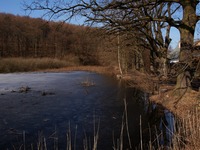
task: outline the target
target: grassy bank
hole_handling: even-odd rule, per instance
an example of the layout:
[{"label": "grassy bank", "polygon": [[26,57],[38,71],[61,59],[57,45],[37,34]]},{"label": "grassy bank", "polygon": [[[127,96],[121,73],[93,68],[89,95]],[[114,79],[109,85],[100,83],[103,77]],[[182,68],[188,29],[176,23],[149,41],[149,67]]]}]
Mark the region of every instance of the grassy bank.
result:
[{"label": "grassy bank", "polygon": [[160,104],[175,114],[178,118],[179,122],[176,126],[175,131],[176,131],[173,137],[174,137],[172,142],[173,144],[173,149],[197,150],[198,150],[200,146],[200,127],[199,129],[200,123],[200,108],[199,106],[200,102],[199,91],[185,89],[184,93],[175,94],[176,90],[173,86],[165,85],[161,85],[159,91],[160,91],[157,95],[153,95],[150,97],[150,101]]},{"label": "grassy bank", "polygon": [[50,58],[4,58],[0,59],[0,73],[4,73],[21,72],[35,71],[49,69],[53,69],[65,67],[74,65],[76,64],[70,61],[63,60]]},{"label": "grassy bank", "polygon": [[118,74],[118,69],[114,68],[116,67],[109,66],[105,67],[106,66],[68,66],[70,67],[65,67],[54,69],[49,69],[43,70],[41,71],[50,72],[59,72],[74,71],[85,71],[96,72],[96,73],[108,75],[115,76]]},{"label": "grassy bank", "polygon": [[173,144],[176,145],[177,148],[183,146],[183,149],[190,150],[198,150],[200,146],[200,111],[197,107],[195,110],[189,111],[185,117],[181,119],[180,125],[177,131],[176,130],[176,134],[173,139]]},{"label": "grassy bank", "polygon": [[[148,93],[154,93],[150,95],[150,101],[157,104],[160,104],[171,112],[177,116],[176,121],[176,128],[174,128],[172,144],[170,147],[170,150],[182,149],[189,150],[198,150],[200,146],[200,127],[199,129],[200,123],[200,93],[199,91],[191,90],[186,90],[183,94],[177,95],[175,94],[175,90],[173,85],[163,84],[158,84],[159,80],[145,74],[141,74],[140,72],[135,72],[132,74],[124,76],[124,80],[128,82],[130,86],[139,88],[140,89]],[[150,142],[149,147],[149,149],[153,149],[153,143],[157,142],[159,140],[154,139]],[[158,143],[158,145],[159,149],[164,149]],[[159,138],[162,135],[158,135]],[[157,91],[154,90],[157,89]]]},{"label": "grassy bank", "polygon": [[175,123],[174,124],[174,126],[172,130],[169,129],[165,123],[164,125],[166,128],[167,135],[171,135],[171,138],[169,142],[172,143],[168,146],[164,146],[156,143],[159,143],[159,138],[163,138],[163,131],[161,134],[157,134],[155,139],[153,139],[150,141],[148,142],[150,143],[148,147],[150,147],[147,149],[151,150],[155,149],[155,144],[157,148],[156,149],[160,149],[160,150],[164,149],[173,150],[199,150],[200,144],[200,128],[199,130],[200,122],[200,113],[198,108],[195,109],[189,112],[187,112],[187,115],[183,118],[175,117],[175,120],[171,122]]},{"label": "grassy bank", "polygon": [[117,67],[107,66],[86,66],[80,65],[80,64],[77,59],[74,59],[69,57],[61,60],[62,59],[44,58],[4,58],[0,59],[0,73],[4,73],[23,72],[38,71],[53,72],[57,72],[76,71],[89,71],[104,74],[112,75],[116,75],[118,72],[118,71]]}]

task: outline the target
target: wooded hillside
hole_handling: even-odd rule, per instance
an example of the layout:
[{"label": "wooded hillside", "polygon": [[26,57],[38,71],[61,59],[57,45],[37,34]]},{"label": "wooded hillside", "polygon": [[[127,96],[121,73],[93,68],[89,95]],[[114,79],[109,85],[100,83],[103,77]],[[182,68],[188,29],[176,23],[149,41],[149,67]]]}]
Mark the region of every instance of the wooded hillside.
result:
[{"label": "wooded hillside", "polygon": [[[90,65],[107,64],[111,58],[106,58],[108,55],[113,57],[114,52],[113,53],[113,48],[106,46],[109,42],[103,38],[97,35],[101,34],[99,30],[97,29],[83,26],[79,26],[60,22],[48,22],[43,20],[39,18],[35,19],[27,17],[16,16],[9,14],[0,14],[0,58],[13,57],[21,57],[30,58],[47,57],[64,59],[67,55],[72,57],[76,57],[82,65]],[[112,61],[116,61],[113,59],[112,57]]]}]

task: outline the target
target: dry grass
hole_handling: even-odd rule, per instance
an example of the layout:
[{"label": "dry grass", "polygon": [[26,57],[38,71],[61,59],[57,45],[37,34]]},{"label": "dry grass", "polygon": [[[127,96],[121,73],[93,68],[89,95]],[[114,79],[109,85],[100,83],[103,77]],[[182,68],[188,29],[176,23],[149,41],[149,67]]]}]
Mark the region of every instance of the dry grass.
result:
[{"label": "dry grass", "polygon": [[179,123],[179,126],[177,131],[176,129],[176,133],[174,137],[173,142],[177,150],[180,146],[184,147],[181,149],[190,150],[199,150],[200,144],[200,124],[200,113],[198,108],[197,108],[189,112],[188,113],[186,117],[180,119],[181,123]]},{"label": "dry grass", "polygon": [[57,59],[47,58],[2,58],[4,59],[0,59],[0,72],[2,73],[19,72],[23,72],[32,71],[48,69],[59,68],[68,66],[68,63],[66,61]]},{"label": "dry grass", "polygon": [[[199,129],[200,123],[200,116],[199,109],[197,108],[192,111],[187,113],[187,114],[188,115],[183,118],[176,118],[174,122],[174,126],[173,130],[167,129],[170,134],[172,134],[171,145],[170,145],[167,147],[161,146],[163,145],[158,145],[158,149],[163,150],[161,149],[176,150],[199,150],[200,144],[200,127]],[[153,150],[154,148],[154,147],[151,142],[148,150]],[[157,135],[158,137],[162,135]]]},{"label": "dry grass", "polygon": [[61,59],[53,58],[20,58],[22,57],[14,58],[4,58],[0,59],[0,73],[20,72],[35,71],[43,70],[50,69],[48,70],[54,69],[70,67],[75,66],[79,66],[79,61],[77,57],[69,55],[70,56],[65,56],[65,57]]},{"label": "dry grass", "polygon": [[[136,72],[124,77],[131,86],[141,89],[143,91],[156,94],[150,97],[150,101],[160,104],[177,116],[176,122],[176,128],[174,129],[173,136],[172,145],[166,149],[177,150],[179,149],[192,150],[198,150],[200,146],[200,111],[200,92],[195,91],[193,90],[185,89],[181,91],[179,91],[175,90],[173,86],[167,85],[161,85],[157,86],[156,83],[157,79],[152,78],[147,75],[141,73]],[[153,139],[147,148],[151,150],[156,148],[152,145],[154,145],[153,143],[155,142],[159,143],[157,139]],[[165,149],[162,145],[157,144],[157,148],[155,149]],[[162,135],[157,135],[158,138]],[[154,142],[152,143],[153,140]]]},{"label": "dry grass", "polygon": [[[160,91],[158,95],[154,95],[150,97],[150,100],[156,103],[162,104],[165,107],[175,114],[179,119],[176,130],[175,131],[173,141],[173,147],[170,149],[177,149],[194,150],[198,150],[200,146],[200,116],[200,106],[199,108],[200,100],[200,92],[195,91],[193,90],[185,89],[182,91],[176,92],[178,91],[171,88],[173,87],[168,88],[164,87],[161,86],[161,87]],[[166,90],[161,90],[164,89]]]},{"label": "dry grass", "polygon": [[76,71],[89,71],[99,73],[101,74],[114,75],[118,74],[119,71],[118,71],[117,67],[107,66],[81,66],[77,58],[68,56],[67,56],[62,59],[44,58],[4,58],[0,59],[0,73],[4,73],[21,72],[39,71],[52,72],[57,72]]},{"label": "dry grass", "polygon": [[152,77],[147,74],[140,72],[136,70],[135,71],[130,73],[130,74],[123,75],[122,79],[126,81],[129,86],[133,87],[145,92],[149,93],[153,93],[155,89],[155,86],[158,81],[156,77]]},{"label": "dry grass", "polygon": [[85,80],[81,82],[81,84],[84,88],[85,87],[95,86],[95,82],[87,78]]},{"label": "dry grass", "polygon": [[[172,135],[172,139],[170,139],[171,143],[170,145],[161,145],[160,143],[160,139],[163,135],[162,131],[161,133],[155,132],[157,133],[155,137],[157,137],[155,139],[151,138],[150,139],[148,143],[143,143],[142,127],[141,116],[140,119],[140,146],[139,144],[137,148],[132,148],[131,142],[129,142],[129,148],[127,149],[148,150],[166,150],[164,149],[171,150],[199,150],[200,144],[200,127],[199,129],[200,123],[200,118],[199,109],[197,108],[188,113],[186,114],[188,115],[183,118],[177,118],[174,122],[174,127],[172,130],[165,126],[167,131]],[[110,149],[117,150],[121,150],[125,149],[124,146],[124,141],[123,137],[128,136],[129,141],[133,140],[134,139],[130,139],[129,132],[128,122],[127,117],[127,105],[125,101],[125,109],[124,113],[122,117],[121,131],[119,137],[115,144],[115,139],[113,139],[113,147]],[[98,149],[99,137],[100,123],[100,119],[96,120],[94,115],[94,124],[93,129],[94,133],[92,142],[89,137],[85,137],[83,140],[83,150],[96,150]],[[66,149],[68,150],[72,150],[72,149],[76,150],[76,146],[77,129],[77,125],[73,135],[70,124],[69,122],[69,127],[66,134],[67,145]],[[37,145],[35,146],[34,147],[32,143],[31,145],[31,149],[43,150],[47,150],[47,143],[46,139],[43,134],[39,134],[38,139]],[[53,140],[53,145],[52,149],[57,150],[59,149],[58,143],[58,139],[57,134],[55,129],[55,132],[50,136]],[[26,143],[25,132],[23,132],[23,143],[20,148],[25,150],[28,145],[24,144]],[[151,137],[152,133],[151,134],[151,130],[149,127],[149,132],[150,136]],[[157,131],[160,129],[156,129]],[[74,139],[71,138],[74,137]],[[145,145],[148,144],[148,146]]]},{"label": "dry grass", "polygon": [[162,105],[169,110],[179,117],[181,118],[185,118],[183,117],[187,116],[188,112],[192,111],[194,108],[198,107],[198,105],[200,102],[200,92],[199,92],[192,90],[185,90],[179,93],[178,95],[177,93],[174,89],[170,89],[172,88],[171,86],[169,90],[165,87],[164,89],[162,89],[162,86],[157,95],[153,95],[150,97],[150,101],[152,101],[156,103],[158,103]]},{"label": "dry grass", "polygon": [[116,67],[112,67],[110,66],[106,67],[102,66],[69,66],[71,67],[66,67],[55,69],[47,69],[42,71],[53,72],[59,72],[74,71],[87,71],[94,72],[102,74],[110,75],[114,76],[118,73],[118,69],[117,71]]}]

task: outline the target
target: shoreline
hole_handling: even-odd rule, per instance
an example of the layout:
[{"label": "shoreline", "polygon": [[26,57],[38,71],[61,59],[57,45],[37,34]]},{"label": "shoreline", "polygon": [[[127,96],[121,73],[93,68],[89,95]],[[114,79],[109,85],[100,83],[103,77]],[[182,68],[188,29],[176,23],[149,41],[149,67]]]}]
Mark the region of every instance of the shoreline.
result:
[{"label": "shoreline", "polygon": [[60,72],[81,71],[88,71],[113,76],[120,79],[124,80],[129,86],[136,88],[142,91],[150,94],[149,100],[152,102],[160,104],[172,112],[179,117],[182,118],[190,111],[200,103],[200,93],[194,90],[186,91],[184,96],[178,101],[176,99],[173,94],[174,90],[174,86],[172,85],[159,83],[159,79],[157,77],[148,75],[149,74],[142,73],[138,71],[133,71],[130,73],[121,76],[117,67],[107,66],[109,67],[99,66],[74,66],[70,67],[66,67],[55,69],[47,69],[35,71],[33,72]]},{"label": "shoreline", "polygon": [[[61,72],[82,71],[86,71],[95,72],[101,74],[112,76],[116,78],[124,80],[130,87],[136,88],[144,92],[149,93],[149,101],[163,106],[163,107],[167,109],[175,115],[178,119],[185,120],[190,120],[197,116],[196,122],[197,121],[198,121],[196,125],[194,120],[192,120],[194,125],[192,127],[196,127],[192,131],[199,130],[196,132],[200,133],[200,131],[198,128],[199,123],[200,119],[199,120],[200,100],[200,92],[198,91],[192,90],[188,90],[184,91],[183,95],[180,97],[175,96],[174,91],[175,93],[174,88],[175,86],[167,84],[161,84],[159,79],[155,76],[146,74],[135,70],[130,73],[124,75],[120,75],[119,72],[118,67],[114,67],[110,66],[106,67],[102,66],[77,66],[73,67],[66,67],[55,69],[46,69],[34,71],[32,72],[45,72],[43,73],[52,72]],[[196,147],[200,146],[200,140],[197,135],[196,139],[192,139],[193,135],[188,135],[185,137],[187,141],[186,144],[185,149],[191,150],[196,148]],[[191,129],[191,125],[192,124],[186,124],[186,125],[182,127],[183,126],[180,127],[183,133],[184,132],[189,128],[190,128],[189,133]],[[190,140],[197,141],[197,144],[193,145],[193,143],[191,144]],[[194,113],[196,110],[196,114]],[[187,129],[183,129],[183,127],[185,128]]]},{"label": "shoreline", "polygon": [[[150,94],[149,100],[152,102],[160,104],[164,107],[171,111],[179,117],[183,118],[186,114],[184,113],[191,111],[194,106],[195,108],[198,104],[199,110],[200,108],[200,92],[198,92],[194,90],[186,91],[185,96],[184,96],[177,102],[173,95],[174,90],[174,86],[173,85],[165,84],[161,84],[159,83],[159,79],[155,76],[151,76],[145,73],[140,72],[136,70],[126,74],[122,75],[120,75],[118,67],[114,66],[71,66],[69,67],[65,67],[53,69],[46,69],[36,70],[32,72],[61,72],[82,71],[87,71],[94,72],[111,76],[118,78],[116,79],[121,79],[127,83],[130,87],[133,87]],[[15,73],[19,73],[17,72],[12,72]]]},{"label": "shoreline", "polygon": [[117,72],[118,72],[116,68],[117,67],[113,67],[109,66],[111,67],[97,66],[72,66],[70,67],[66,67],[54,69],[46,69],[35,71],[36,72],[64,72],[79,71],[87,71],[94,72],[107,75],[116,76]]}]

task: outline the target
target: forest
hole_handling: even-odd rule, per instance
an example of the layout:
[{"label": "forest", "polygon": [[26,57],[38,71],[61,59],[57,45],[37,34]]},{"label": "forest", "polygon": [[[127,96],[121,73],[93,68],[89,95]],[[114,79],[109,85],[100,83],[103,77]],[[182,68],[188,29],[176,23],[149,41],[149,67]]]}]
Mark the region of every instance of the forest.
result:
[{"label": "forest", "polygon": [[[116,35],[111,35],[102,29],[86,26],[80,26],[61,22],[47,21],[40,18],[34,18],[18,16],[15,16],[11,14],[6,14],[0,13],[0,58],[14,58],[18,57],[23,58],[55,58],[67,61],[76,61],[75,64],[84,65],[117,66],[118,57],[116,52],[120,46],[120,59],[123,72],[127,72],[129,70],[134,68],[140,70],[149,70],[150,66],[150,58],[148,49],[146,49],[138,44],[138,40],[134,39],[126,40],[132,37],[132,35],[120,36],[120,42]],[[145,61],[142,61],[144,57]]]},{"label": "forest", "polygon": [[67,57],[75,58],[80,64],[85,65],[97,65],[101,64],[106,63],[107,59],[99,55],[108,51],[108,52],[113,50],[109,48],[105,48],[105,42],[103,42],[103,38],[98,36],[99,32],[97,29],[84,26],[79,26],[65,23],[61,22],[56,22],[43,20],[39,18],[35,19],[35,18],[16,16],[10,14],[6,14],[0,13],[0,57],[3,58],[17,57],[28,58],[41,58],[45,57],[63,59]]}]

